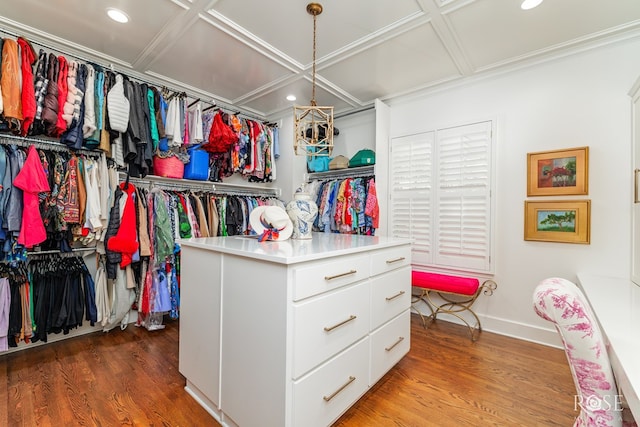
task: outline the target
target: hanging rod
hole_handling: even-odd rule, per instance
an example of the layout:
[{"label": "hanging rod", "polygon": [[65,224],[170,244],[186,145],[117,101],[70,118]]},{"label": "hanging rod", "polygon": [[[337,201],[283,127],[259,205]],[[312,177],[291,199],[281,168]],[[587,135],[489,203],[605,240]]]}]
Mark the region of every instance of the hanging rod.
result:
[{"label": "hanging rod", "polygon": [[[215,183],[207,181],[202,181],[164,177],[152,175],[148,175],[143,178],[129,177],[129,182],[135,185],[142,185],[150,188],[155,186],[159,188],[180,191],[191,191],[195,190],[227,195],[264,197],[267,196],[280,197],[281,189],[272,187],[266,188],[253,187],[235,184]],[[126,173],[120,171],[120,181],[126,180]]]},{"label": "hanging rod", "polygon": [[260,122],[264,122],[267,120],[263,117],[259,117],[256,115],[250,114],[238,109],[238,108],[214,99],[210,102],[210,106],[202,110],[203,113],[211,109],[217,110],[221,109],[226,111],[238,116],[243,116],[246,118],[254,120]]},{"label": "hanging rod", "polygon": [[[214,184],[207,181],[199,181],[164,177],[152,175],[148,175],[143,178],[129,177],[129,182],[135,185],[149,187],[147,188],[159,187],[157,188],[179,191],[198,190],[211,192],[214,188]],[[120,172],[121,181],[126,180],[126,173]]]},{"label": "hanging rod", "polygon": [[76,252],[91,251],[95,251],[97,247],[79,247],[75,248],[71,248],[71,252],[63,252],[59,250],[49,250],[41,251],[37,250],[27,251],[27,256],[47,255],[51,254],[68,255],[72,254]]},{"label": "hanging rod", "polygon": [[325,180],[363,177],[374,176],[374,165],[367,165],[369,166],[364,166],[334,170],[331,170],[323,172],[307,173],[305,181],[308,182],[315,180]]},{"label": "hanging rod", "polygon": [[267,187],[263,188],[253,187],[237,184],[214,183],[214,192],[222,194],[236,195],[240,196],[244,195],[249,196],[272,196],[278,198],[281,196],[281,188]]},{"label": "hanging rod", "polygon": [[24,137],[11,134],[0,134],[0,144],[18,145],[19,146],[28,148],[30,145],[34,145],[38,149],[62,152],[72,152],[98,157],[104,153],[100,150],[80,149],[75,149],[67,146],[55,140],[51,140],[29,137]]},{"label": "hanging rod", "polygon": [[362,113],[364,112],[375,108],[375,105],[371,104],[371,105],[341,113],[338,113],[334,115],[334,119],[339,119],[352,115]]}]

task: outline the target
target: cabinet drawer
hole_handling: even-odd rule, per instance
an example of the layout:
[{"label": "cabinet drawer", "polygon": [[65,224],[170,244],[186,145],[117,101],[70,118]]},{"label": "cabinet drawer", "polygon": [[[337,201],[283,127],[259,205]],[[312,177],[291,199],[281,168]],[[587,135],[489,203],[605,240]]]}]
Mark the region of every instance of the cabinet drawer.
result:
[{"label": "cabinet drawer", "polygon": [[396,247],[388,248],[372,252],[371,257],[371,274],[376,275],[402,267],[411,265],[411,245],[405,245]]},{"label": "cabinet drawer", "polygon": [[368,278],[370,271],[368,255],[356,255],[335,258],[328,262],[319,262],[293,268],[293,275],[294,280],[293,293],[293,300],[298,301],[308,297],[322,293],[336,288]]},{"label": "cabinet drawer", "polygon": [[296,379],[364,336],[369,332],[370,322],[370,289],[368,280],[294,305],[293,314],[293,378]]},{"label": "cabinet drawer", "polygon": [[293,404],[294,412],[292,425],[309,427],[316,426],[326,427],[332,423],[356,401],[368,388],[369,338],[365,338],[318,369],[300,380],[293,385]]},{"label": "cabinet drawer", "polygon": [[370,280],[371,284],[372,306],[372,325],[371,329],[374,329],[410,307],[411,301],[411,271],[409,266],[404,267],[375,277]]},{"label": "cabinet drawer", "polygon": [[370,384],[374,384],[400,360],[403,356],[407,354],[410,348],[410,309],[407,310],[371,334],[371,373]]}]

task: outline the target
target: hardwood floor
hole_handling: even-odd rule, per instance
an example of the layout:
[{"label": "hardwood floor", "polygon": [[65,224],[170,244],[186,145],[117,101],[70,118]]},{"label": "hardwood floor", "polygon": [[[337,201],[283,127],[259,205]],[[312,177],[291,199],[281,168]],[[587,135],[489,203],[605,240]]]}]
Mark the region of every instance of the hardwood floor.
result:
[{"label": "hardwood floor", "polygon": [[483,331],[476,343],[470,341],[466,327],[439,320],[425,330],[417,316],[412,315],[411,351],[396,366],[335,423],[333,427],[377,426],[410,427],[487,426],[518,426],[529,427],[572,426],[577,412],[573,411],[575,389],[564,351]]},{"label": "hardwood floor", "polygon": [[[431,426],[571,426],[576,413],[573,409],[574,388],[564,351],[485,332],[472,344],[464,327],[439,320],[427,330],[423,329],[418,317],[412,316],[411,352],[335,423],[335,427],[388,426],[426,427]],[[164,330],[151,332],[130,325],[126,330],[92,334],[0,356],[0,426],[219,426],[184,390],[184,378],[178,373],[178,322],[168,320]]]}]

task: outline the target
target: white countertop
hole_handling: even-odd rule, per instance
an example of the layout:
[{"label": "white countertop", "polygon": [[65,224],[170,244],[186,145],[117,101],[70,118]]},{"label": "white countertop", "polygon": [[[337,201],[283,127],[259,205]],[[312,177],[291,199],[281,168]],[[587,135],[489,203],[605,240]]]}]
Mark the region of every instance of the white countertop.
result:
[{"label": "white countertop", "polygon": [[313,233],[313,238],[309,240],[302,240],[290,239],[283,241],[272,241],[258,242],[257,236],[238,236],[179,239],[179,245],[205,249],[217,252],[258,259],[285,264],[292,264],[330,257],[410,244],[412,240],[378,236],[370,236],[330,233]]},{"label": "white countertop", "polygon": [[578,280],[600,324],[603,333],[609,344],[609,354],[617,381],[635,418],[640,421],[640,287],[636,285],[628,278],[617,278],[584,274],[578,274]]}]

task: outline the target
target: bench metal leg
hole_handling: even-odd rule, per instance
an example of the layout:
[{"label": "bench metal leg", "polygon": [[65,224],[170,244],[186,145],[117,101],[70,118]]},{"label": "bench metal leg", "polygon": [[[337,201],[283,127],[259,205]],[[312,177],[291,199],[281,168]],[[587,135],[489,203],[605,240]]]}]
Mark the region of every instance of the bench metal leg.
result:
[{"label": "bench metal leg", "polygon": [[[432,322],[436,320],[438,314],[443,313],[452,315],[461,320],[468,328],[472,342],[476,341],[482,329],[480,320],[476,314],[471,308],[481,293],[491,296],[498,285],[493,280],[486,280],[473,295],[465,295],[421,288],[421,294],[414,294],[412,301],[412,307],[420,314],[423,324],[426,329]],[[424,301],[432,313],[428,316],[424,316],[413,304],[419,301]],[[459,314],[463,312],[469,312],[475,320],[475,324],[471,323]],[[445,302],[434,302],[432,298],[433,292]]]},{"label": "bench metal leg", "polygon": [[[421,289],[422,292],[419,294],[412,294],[411,306],[414,311],[419,315],[423,323],[423,327],[428,328],[429,324],[435,319],[435,314],[433,308],[433,306],[427,298],[427,290]],[[430,311],[431,314],[426,315],[418,308],[416,303],[420,302],[420,301],[424,302],[426,306]]]}]

